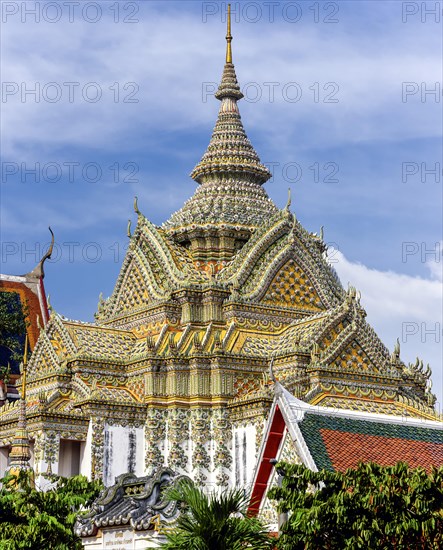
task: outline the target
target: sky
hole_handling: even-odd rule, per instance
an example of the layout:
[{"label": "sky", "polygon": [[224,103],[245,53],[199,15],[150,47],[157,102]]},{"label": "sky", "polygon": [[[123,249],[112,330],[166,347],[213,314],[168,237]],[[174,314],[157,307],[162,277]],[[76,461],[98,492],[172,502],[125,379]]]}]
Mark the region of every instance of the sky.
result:
[{"label": "sky", "polygon": [[[242,2],[232,2],[233,61],[245,97],[239,104],[246,132],[263,161],[274,175],[265,188],[278,207],[284,207],[291,187],[293,211],[307,230],[318,232],[323,225],[330,260],[346,288],[349,282],[360,290],[368,319],[390,350],[398,337],[405,363],[418,356],[431,365],[438,408],[443,402],[442,329],[442,228],[442,12],[440,2],[362,1],[316,2]],[[48,225],[55,231],[56,245],[53,258],[45,264],[45,286],[54,309],[68,318],[92,321],[100,293],[110,296],[126,251],[128,219],[135,228],[134,195],[143,214],[159,226],[192,195],[197,185],[188,176],[207,147],[220,105],[213,95],[222,73],[225,47],[226,2],[179,1],[21,2],[1,1],[1,45],[2,94],[0,220],[1,272],[15,275],[29,272],[41,258],[50,240]]]}]

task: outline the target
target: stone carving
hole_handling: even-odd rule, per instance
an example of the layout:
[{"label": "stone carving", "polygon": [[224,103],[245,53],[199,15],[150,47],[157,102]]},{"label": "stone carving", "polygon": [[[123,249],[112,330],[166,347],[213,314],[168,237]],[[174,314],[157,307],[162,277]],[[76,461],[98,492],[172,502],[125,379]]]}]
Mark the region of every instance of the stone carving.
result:
[{"label": "stone carving", "polygon": [[95,536],[99,529],[117,525],[122,526],[128,525],[135,530],[153,530],[172,522],[178,517],[180,510],[178,503],[174,501],[168,501],[163,494],[166,488],[172,486],[186,477],[179,475],[169,468],[160,468],[152,476],[138,477],[133,474],[124,474],[118,477],[114,485],[103,490],[93,504],[87,514],[79,516],[75,525],[74,530],[77,535],[83,537]]}]

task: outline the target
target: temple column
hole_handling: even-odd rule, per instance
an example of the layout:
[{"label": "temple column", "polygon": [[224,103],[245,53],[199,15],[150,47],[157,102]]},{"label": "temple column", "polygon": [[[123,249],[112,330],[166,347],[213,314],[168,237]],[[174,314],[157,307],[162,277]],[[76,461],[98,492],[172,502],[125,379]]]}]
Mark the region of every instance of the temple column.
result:
[{"label": "temple column", "polygon": [[208,450],[210,434],[210,415],[208,410],[204,409],[196,409],[191,412],[191,431],[192,453],[192,463],[193,479],[198,486],[204,486],[208,479],[211,460]]},{"label": "temple column", "polygon": [[145,470],[148,475],[160,467],[164,465],[165,461],[164,456],[166,432],[166,413],[164,410],[149,408],[147,412],[147,418],[145,426]]},{"label": "temple column", "polygon": [[186,409],[172,409],[168,411],[168,435],[169,453],[167,462],[172,469],[181,473],[189,473],[189,421],[190,411]]},{"label": "temple column", "polygon": [[215,443],[214,466],[216,485],[222,487],[227,487],[230,483],[230,470],[232,463],[232,438],[231,436],[232,428],[227,409],[217,409],[213,411],[212,421],[213,439]]},{"label": "temple column", "polygon": [[90,476],[91,480],[102,480],[103,478],[104,441],[105,422],[105,418],[93,417],[91,419],[89,428],[91,436],[91,469]]}]

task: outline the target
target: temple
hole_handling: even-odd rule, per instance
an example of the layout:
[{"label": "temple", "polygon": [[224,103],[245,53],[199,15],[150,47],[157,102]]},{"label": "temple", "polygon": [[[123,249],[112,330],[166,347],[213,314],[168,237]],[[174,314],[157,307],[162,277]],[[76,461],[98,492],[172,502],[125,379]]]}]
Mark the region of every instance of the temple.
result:
[{"label": "temple", "polygon": [[[421,361],[407,365],[401,360],[399,343],[391,353],[368,323],[358,292],[352,287],[345,289],[327,259],[327,248],[321,236],[304,229],[291,210],[290,197],[284,209],[277,208],[263,187],[272,174],[262,163],[247,135],[237,106],[242,97],[233,62],[230,23],[228,17],[227,50],[220,85],[214,97],[220,102],[217,120],[207,149],[191,174],[197,185],[194,195],[159,228],[148,220],[134,203],[138,219],[112,295],[99,303],[94,324],[71,321],[52,310],[41,331],[27,366],[26,417],[31,462],[36,477],[48,471],[68,476],[81,473],[111,485],[122,473],[145,477],[164,466],[204,487],[250,486],[254,479],[267,420],[274,401],[274,383],[269,376],[269,364],[272,357],[275,379],[296,399],[313,408],[400,417],[433,422],[438,421],[430,386],[430,370]],[[0,410],[1,456],[6,457],[15,439],[24,401],[7,403]],[[285,456],[300,461],[298,446],[288,444]]]}]

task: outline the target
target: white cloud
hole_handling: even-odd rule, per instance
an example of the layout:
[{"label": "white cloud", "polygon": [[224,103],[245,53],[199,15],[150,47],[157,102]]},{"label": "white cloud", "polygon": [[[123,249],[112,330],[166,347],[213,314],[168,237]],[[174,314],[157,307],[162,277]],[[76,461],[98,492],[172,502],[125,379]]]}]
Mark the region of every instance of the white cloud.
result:
[{"label": "white cloud", "polygon": [[[56,103],[34,103],[30,95],[26,103],[22,103],[18,94],[3,104],[4,153],[19,155],[23,145],[82,145],[94,148],[125,142],[124,137],[139,133],[141,124],[169,130],[195,126],[214,119],[216,108],[202,102],[202,84],[219,80],[223,62],[223,27],[218,20],[210,20],[204,26],[194,12],[159,10],[155,3],[145,3],[140,24],[132,25],[65,23],[24,24],[13,19],[4,26],[3,80],[30,87],[37,81],[42,87],[49,82],[57,82],[63,91],[63,99]],[[358,40],[345,24],[327,28],[318,26],[291,26],[281,21],[266,25],[266,41],[258,39],[263,27],[243,23],[236,28],[234,51],[240,85],[256,82],[262,87],[261,107],[243,102],[242,108],[247,112],[247,126],[257,128],[277,147],[287,147],[297,124],[309,120],[311,129],[299,147],[328,142],[336,144],[375,139],[401,139],[438,135],[439,127],[435,111],[439,106],[430,101],[425,106],[416,94],[407,105],[401,101],[401,82],[407,81],[431,83],[438,79],[441,57],[433,35],[424,28],[415,31],[413,44],[404,25],[399,27],[386,20],[373,37],[374,29],[363,31]],[[137,104],[114,103],[114,93],[109,88],[117,80],[121,85],[135,81],[140,87]],[[91,104],[81,100],[82,85],[90,82],[100,83],[105,99]],[[302,99],[296,103],[284,101],[283,85],[296,81],[303,90]],[[333,81],[340,87],[338,104],[323,104],[323,84]],[[68,91],[63,82],[80,82],[74,93],[79,99],[72,104],[65,101]],[[274,103],[269,100],[269,87],[263,86],[263,82],[276,82]],[[319,82],[321,99],[315,103],[311,85]]]},{"label": "white cloud", "polygon": [[[24,241],[32,234],[46,239],[48,222],[68,240],[77,239],[80,228],[94,235],[106,225],[112,239],[120,238],[131,210],[132,196],[137,193],[143,213],[154,211],[159,224],[195,190],[186,173],[175,177],[174,164],[186,154],[190,171],[205,149],[193,139],[197,129],[208,141],[219,103],[212,98],[202,102],[202,84],[220,79],[224,53],[224,26],[218,16],[203,24],[194,3],[181,2],[178,10],[166,3],[140,2],[139,25],[114,24],[111,20],[92,25],[86,23],[24,24],[16,17],[2,27],[3,81],[31,84],[35,82],[99,82],[107,99],[99,102],[21,102],[19,95],[3,104],[3,160],[17,162],[74,161],[87,150],[87,161],[99,161],[107,171],[107,156],[120,152],[122,159],[132,160],[131,151],[137,147],[147,151],[147,163],[140,167],[140,189],[79,186],[77,192],[42,184],[36,191],[21,188],[15,193],[5,185],[2,192],[2,233]],[[379,4],[375,13],[371,2],[340,3],[340,25],[291,25],[277,18],[274,25],[262,20],[258,25],[242,22],[234,25],[234,60],[241,86],[251,82],[278,82],[275,101],[270,103],[266,86],[259,104],[242,101],[240,107],[247,129],[263,160],[284,162],[317,148],[336,147],[348,162],[360,162],[346,145],[364,142],[374,143],[391,154],[390,144],[396,140],[419,140],[440,134],[439,103],[422,104],[419,93],[407,103],[401,102],[401,81],[433,83],[441,76],[441,37],[437,25],[403,25],[396,3]],[[402,342],[402,359],[413,361],[418,354],[431,363],[441,396],[442,361],[441,346],[425,331],[441,321],[442,263],[428,259],[429,279],[372,269],[349,261],[338,252],[336,268],[345,285],[349,281],[361,290],[369,320],[390,349],[405,329],[405,323],[415,323],[419,331]],[[354,224],[362,206],[380,193],[381,183],[392,178],[384,172],[375,153],[370,150],[375,166],[363,173],[331,207],[338,220],[349,220],[349,212],[354,212]],[[416,191],[421,211],[407,193],[398,193],[395,202],[381,199],[374,207],[374,216],[388,211],[391,225],[403,224],[409,240],[432,242],[435,236],[409,233],[427,225],[426,195]],[[310,85],[334,81],[340,85],[339,104],[314,103]],[[139,84],[138,104],[115,103],[109,85],[134,81]],[[303,87],[303,98],[297,103],[284,102],[281,86],[293,80]],[[326,195],[306,186],[305,203],[313,196],[317,213]],[[178,129],[191,137],[176,138]],[[374,178],[374,184],[363,186],[362,181]],[[403,151],[390,159],[396,163]],[[286,182],[281,200],[286,201]],[[116,229],[111,233],[111,219]],[[272,192],[280,193],[277,185]]]},{"label": "white cloud", "polygon": [[429,270],[432,278],[442,283],[443,283],[443,241],[439,242],[440,243],[435,243],[435,247],[432,251],[436,255],[432,254],[431,256],[426,262],[426,266]]}]

